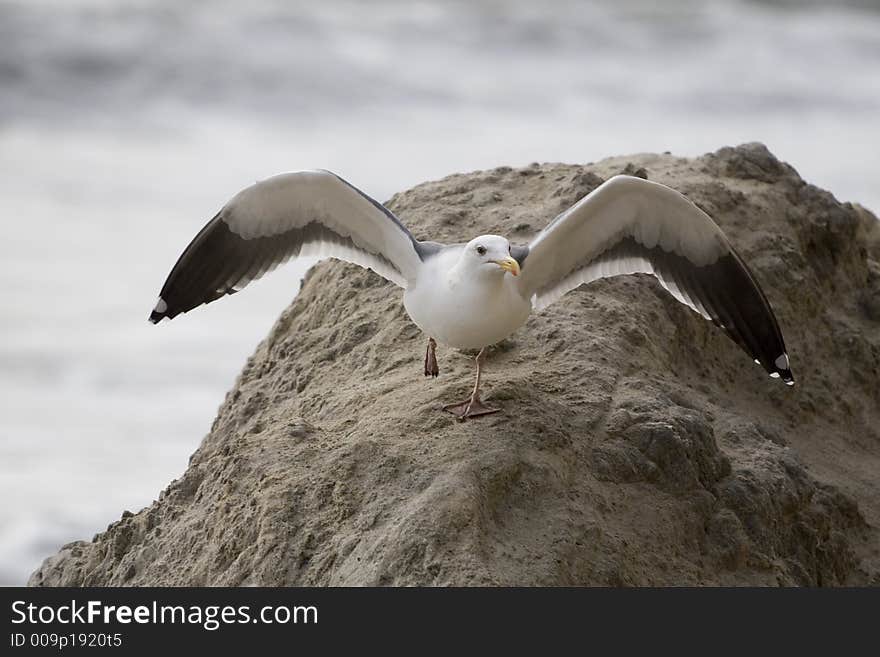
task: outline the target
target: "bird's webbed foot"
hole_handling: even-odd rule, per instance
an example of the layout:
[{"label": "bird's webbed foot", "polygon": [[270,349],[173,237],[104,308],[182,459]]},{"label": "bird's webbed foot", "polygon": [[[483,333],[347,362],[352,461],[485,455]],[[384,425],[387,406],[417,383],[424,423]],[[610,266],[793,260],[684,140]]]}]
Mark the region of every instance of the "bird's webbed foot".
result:
[{"label": "bird's webbed foot", "polygon": [[468,418],[491,414],[498,412],[502,409],[487,406],[481,401],[480,396],[476,394],[462,402],[442,406],[442,410],[446,411],[455,415],[462,421]]}]

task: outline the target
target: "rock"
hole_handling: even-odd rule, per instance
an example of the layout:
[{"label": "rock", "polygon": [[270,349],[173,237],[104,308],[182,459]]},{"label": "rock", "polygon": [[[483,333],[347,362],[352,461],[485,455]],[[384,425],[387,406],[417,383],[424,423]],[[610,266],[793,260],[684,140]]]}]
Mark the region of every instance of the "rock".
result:
[{"label": "rock", "polygon": [[464,354],[440,349],[441,378],[427,381],[421,374],[424,338],[404,315],[398,290],[369,272],[341,263],[322,263],[307,276],[302,291],[247,363],[182,479],[172,482],[150,507],[123,517],[89,542],[74,542],[46,560],[30,579],[31,585],[832,585],[880,583],[880,245],[877,217],[807,183],[760,144],[747,144],[692,159],[650,154],[613,158],[585,166],[546,164],[451,176],[394,196],[391,205],[418,237],[454,241],[482,233],[508,234],[520,243],[609,176],[625,171],[676,187],[713,215],[760,279],[782,325],[798,384],[790,389],[771,379],[718,330],[672,299],[648,276],[596,281],[529,319],[526,327],[491,351],[485,381],[485,400],[503,406],[503,413],[462,424],[437,410],[442,401],[464,396],[471,383],[471,363]]}]

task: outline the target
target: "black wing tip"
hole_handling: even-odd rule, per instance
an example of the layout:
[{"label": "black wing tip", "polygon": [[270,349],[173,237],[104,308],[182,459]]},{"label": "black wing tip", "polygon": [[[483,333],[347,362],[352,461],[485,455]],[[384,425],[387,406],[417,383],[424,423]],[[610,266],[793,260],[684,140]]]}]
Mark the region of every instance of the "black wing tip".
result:
[{"label": "black wing tip", "polygon": [[787,386],[795,386],[795,381],[792,374],[790,370],[782,370],[780,371],[774,371],[769,375],[773,378],[778,378],[782,380]]},{"label": "black wing tip", "polygon": [[149,315],[148,321],[153,324],[158,324],[163,318],[169,317],[167,304],[161,296],[160,296],[154,308]]},{"label": "black wing tip", "polygon": [[795,380],[790,368],[790,361],[787,353],[783,352],[773,362],[768,369],[770,370],[770,376],[773,378],[780,378],[787,386],[794,386]]}]

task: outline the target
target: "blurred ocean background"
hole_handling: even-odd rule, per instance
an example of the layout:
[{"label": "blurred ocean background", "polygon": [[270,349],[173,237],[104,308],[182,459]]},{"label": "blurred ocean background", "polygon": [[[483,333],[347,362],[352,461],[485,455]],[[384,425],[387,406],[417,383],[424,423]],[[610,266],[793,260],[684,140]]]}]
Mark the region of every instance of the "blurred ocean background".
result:
[{"label": "blurred ocean background", "polygon": [[155,328],[145,321],[165,277],[184,246],[227,199],[244,186],[279,171],[319,167],[335,170],[380,200],[424,180],[462,171],[538,161],[584,162],[644,150],[693,155],[746,141],[761,140],[810,181],[880,211],[880,6],[879,2],[612,1],[466,1],[437,4],[408,0],[293,2],[129,2],[110,0],[0,0],[0,244],[2,337],[0,354],[0,584],[22,584],[42,559],[68,540],[89,539],[126,509],[137,511],[182,472],[247,357],[297,291],[305,265],[292,263],[240,294]]}]

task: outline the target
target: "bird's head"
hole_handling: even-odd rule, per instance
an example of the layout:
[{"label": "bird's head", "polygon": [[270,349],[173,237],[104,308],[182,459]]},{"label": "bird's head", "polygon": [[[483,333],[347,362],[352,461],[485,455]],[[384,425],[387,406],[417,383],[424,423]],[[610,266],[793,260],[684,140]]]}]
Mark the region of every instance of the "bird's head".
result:
[{"label": "bird's head", "polygon": [[472,240],[466,245],[461,257],[461,264],[474,271],[487,275],[503,275],[506,271],[517,277],[520,272],[520,267],[518,263],[511,255],[509,242],[506,238],[496,235],[483,235]]}]

